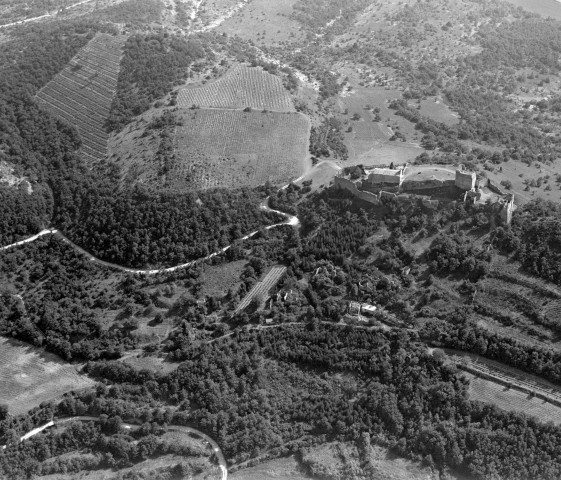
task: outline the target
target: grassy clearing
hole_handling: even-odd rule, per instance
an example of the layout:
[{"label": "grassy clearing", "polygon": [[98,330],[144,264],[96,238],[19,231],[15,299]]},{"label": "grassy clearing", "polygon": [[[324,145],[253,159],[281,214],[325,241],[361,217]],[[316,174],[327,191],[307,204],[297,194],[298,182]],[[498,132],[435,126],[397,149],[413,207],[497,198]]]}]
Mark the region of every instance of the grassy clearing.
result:
[{"label": "grassy clearing", "polygon": [[234,291],[240,286],[240,274],[246,263],[246,260],[239,260],[237,261],[229,262],[216,265],[211,265],[205,264],[203,273],[201,275],[200,279],[203,284],[201,291],[201,296],[210,296],[225,295],[230,288]]},{"label": "grassy clearing", "polygon": [[79,473],[63,474],[58,474],[36,477],[39,480],[76,480],[80,479],[95,480],[118,480],[124,478],[139,478],[138,475],[145,475],[141,478],[155,478],[167,471],[171,468],[179,464],[188,462],[197,466],[202,472],[191,477],[194,480],[217,480],[221,478],[221,473],[218,466],[213,465],[206,459],[196,459],[192,461],[188,458],[176,455],[165,455],[154,459],[146,460],[135,465],[133,467],[121,469],[117,471],[108,469],[88,471],[83,471]]},{"label": "grassy clearing", "polygon": [[325,444],[310,450],[303,455],[303,462],[314,474],[314,478],[346,478],[350,472],[368,471],[372,478],[379,478],[395,480],[431,480],[439,478],[438,473],[434,473],[428,468],[423,468],[410,461],[392,456],[386,449],[373,445],[369,449],[368,453],[361,452],[353,443],[334,442]]},{"label": "grassy clearing", "polygon": [[443,102],[441,98],[436,98],[432,99],[420,100],[420,112],[422,115],[450,126],[455,125],[459,123],[459,116],[455,113]]},{"label": "grassy clearing", "polygon": [[123,361],[123,362],[137,369],[144,369],[163,374],[167,374],[174,370],[178,367],[178,363],[172,363],[164,361],[162,358],[154,356],[144,356],[143,354],[140,354],[128,357]]},{"label": "grassy clearing", "polygon": [[[402,117],[398,116],[388,108],[388,103],[395,98],[402,98],[399,90],[376,86],[372,87],[359,87],[357,72],[345,67],[342,74],[348,76],[350,89],[339,102],[340,118],[345,123],[345,142],[349,151],[349,159],[345,164],[358,164],[371,165],[410,162],[424,151],[418,144],[421,136],[412,123]],[[406,137],[406,142],[389,140],[397,130]],[[375,113],[365,108],[368,106],[379,110],[380,121],[376,121]],[[351,120],[355,114],[360,116],[360,120]]]},{"label": "grassy clearing", "polygon": [[[502,181],[510,181],[512,185],[511,189],[507,190],[502,186],[503,190],[515,193],[517,203],[525,203],[535,198],[541,198],[556,202],[561,202],[561,184],[556,182],[556,175],[561,173],[561,164],[546,165],[541,163],[528,166],[527,164],[517,161],[511,161],[498,165],[490,165],[493,171],[486,170],[486,176],[498,185]],[[530,186],[529,190],[526,190],[525,181],[531,182],[533,179],[537,182],[540,177],[542,179],[541,186]]]},{"label": "grassy clearing", "polygon": [[38,405],[42,402],[54,399],[68,391],[80,389],[95,385],[94,381],[78,373],[75,367],[62,361],[58,356],[30,346],[22,342],[0,338],[0,393],[0,402],[8,405],[10,414],[21,414]]},{"label": "grassy clearing", "polygon": [[334,178],[339,171],[333,164],[325,162],[327,163],[322,163],[311,169],[298,183],[300,185],[307,181],[312,180],[311,189],[315,191],[322,188],[327,188],[332,183]]},{"label": "grassy clearing", "polygon": [[470,399],[492,404],[504,410],[522,412],[535,417],[544,422],[551,421],[556,424],[561,424],[561,408],[534,397],[534,399],[525,393],[515,389],[509,388],[489,380],[479,378],[469,373],[464,373],[470,380],[469,394]]},{"label": "grassy clearing", "polygon": [[252,41],[256,44],[270,46],[285,41],[300,41],[304,39],[304,35],[298,23],[288,18],[292,12],[292,6],[297,0],[252,0],[247,6],[225,21],[215,31],[224,32],[230,35],[237,35],[246,40]]}]

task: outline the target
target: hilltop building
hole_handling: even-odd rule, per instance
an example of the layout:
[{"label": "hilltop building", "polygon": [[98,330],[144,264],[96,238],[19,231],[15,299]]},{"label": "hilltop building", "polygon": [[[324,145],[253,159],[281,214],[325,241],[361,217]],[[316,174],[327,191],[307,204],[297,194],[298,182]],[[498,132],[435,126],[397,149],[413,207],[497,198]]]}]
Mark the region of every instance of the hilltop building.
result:
[{"label": "hilltop building", "polygon": [[379,167],[362,169],[363,173],[359,179],[345,175],[344,171],[335,178],[335,187],[349,192],[354,196],[373,205],[380,205],[388,201],[407,202],[418,201],[425,207],[429,209],[437,209],[441,202],[447,203],[454,202],[471,202],[475,204],[486,204],[493,205],[492,212],[497,221],[503,224],[509,224],[512,219],[512,213],[516,207],[514,203],[514,195],[505,193],[487,179],[478,180],[476,173],[465,171],[462,165],[455,169],[440,165],[404,165],[397,168],[389,168]]},{"label": "hilltop building", "polygon": [[406,166],[397,169],[387,168],[375,168],[371,170],[366,171],[368,176],[366,182],[372,185],[384,185],[396,187],[401,187],[404,177],[404,173]]},{"label": "hilltop building", "polygon": [[469,191],[474,191],[476,184],[476,172],[464,172],[463,170],[457,169],[455,173],[455,186],[462,190]]}]

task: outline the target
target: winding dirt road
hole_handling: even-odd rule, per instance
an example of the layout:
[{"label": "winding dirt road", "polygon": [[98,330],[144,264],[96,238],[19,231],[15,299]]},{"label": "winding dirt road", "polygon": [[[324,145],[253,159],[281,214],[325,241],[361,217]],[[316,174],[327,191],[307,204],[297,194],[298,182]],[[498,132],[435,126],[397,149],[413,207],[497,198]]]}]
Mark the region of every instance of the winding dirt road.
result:
[{"label": "winding dirt road", "polygon": [[[128,273],[143,275],[154,275],[162,273],[167,273],[186,268],[203,261],[208,260],[229,250],[232,245],[228,245],[207,256],[185,263],[175,266],[157,269],[133,269],[99,259],[73,242],[57,229],[46,229],[31,237],[0,248],[0,252],[8,250],[36,240],[43,236],[51,234],[59,238],[68,244],[76,251],[86,256],[91,261],[109,268],[119,270]],[[260,204],[260,209],[269,212],[273,212],[285,217],[287,221],[267,226],[264,229],[269,230],[281,226],[288,225],[296,227],[300,224],[298,217],[277,210],[271,209],[268,205],[269,197]],[[257,234],[260,230],[255,230],[237,241],[247,240]]]},{"label": "winding dirt road", "polygon": [[[222,474],[221,480],[227,480],[228,474],[226,460],[219,446],[211,437],[200,431],[191,427],[181,426],[172,426],[167,427],[167,431],[174,431],[187,434],[194,434],[210,444],[217,457]],[[76,416],[72,417],[65,417],[57,418],[28,432],[21,437],[19,441],[22,442],[40,433],[45,430],[54,426],[75,421],[87,422],[90,421],[98,422],[101,418],[92,416]],[[121,427],[126,430],[135,430],[140,427],[137,425],[122,423]],[[5,444],[2,448],[3,449],[7,448]]]},{"label": "winding dirt road", "polygon": [[[45,18],[56,17],[56,13],[52,14],[47,12],[46,14],[39,16],[13,22],[8,24],[0,25],[0,28],[2,28],[34,22],[41,20]],[[83,4],[91,2],[95,0],[82,0],[82,1],[60,8],[65,11],[74,8]]]}]

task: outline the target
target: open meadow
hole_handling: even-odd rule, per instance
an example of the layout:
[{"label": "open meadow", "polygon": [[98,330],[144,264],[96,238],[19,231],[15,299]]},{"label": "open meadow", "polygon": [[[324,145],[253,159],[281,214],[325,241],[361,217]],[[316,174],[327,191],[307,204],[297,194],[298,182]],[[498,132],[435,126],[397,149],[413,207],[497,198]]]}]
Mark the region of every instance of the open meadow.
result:
[{"label": "open meadow", "polygon": [[231,35],[237,35],[246,40],[250,40],[259,45],[275,45],[284,41],[301,41],[305,37],[298,22],[290,18],[293,6],[297,0],[252,0],[246,8],[240,10],[222,23],[216,30]]},{"label": "open meadow", "polygon": [[[396,115],[394,111],[388,108],[389,102],[397,98],[401,98],[400,90],[378,86],[371,86],[367,87],[359,86],[360,79],[357,72],[349,68],[343,68],[343,73],[348,79],[347,90],[338,102],[340,114],[339,118],[344,124],[344,131],[345,143],[348,149],[349,159],[344,164],[384,165],[392,162],[402,164],[411,161],[425,151],[419,145],[421,134],[415,128],[414,124],[400,116]],[[402,133],[406,141],[398,139],[391,140],[396,132]]]},{"label": "open meadow", "polygon": [[116,37],[106,34],[97,34],[69,63],[64,69],[37,94],[36,98],[40,105],[52,114],[61,118],[70,124],[76,127],[82,140],[81,152],[85,160],[90,162],[104,159],[107,153],[108,135],[104,128],[104,124],[109,114],[113,98],[116,92],[121,52],[124,45],[124,37]]},{"label": "open meadow", "polygon": [[52,400],[69,391],[93,386],[95,382],[87,377],[79,374],[74,366],[64,362],[57,356],[19,341],[0,338],[0,393],[0,404],[8,404],[9,412],[14,415],[23,413],[45,401]]}]

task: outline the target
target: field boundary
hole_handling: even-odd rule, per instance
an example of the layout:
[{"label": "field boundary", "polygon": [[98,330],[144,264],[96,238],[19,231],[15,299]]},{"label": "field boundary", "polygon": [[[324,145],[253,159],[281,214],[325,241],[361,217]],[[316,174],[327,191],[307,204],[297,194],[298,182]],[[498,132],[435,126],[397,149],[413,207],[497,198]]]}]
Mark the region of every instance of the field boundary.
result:
[{"label": "field boundary", "polygon": [[265,300],[269,297],[268,293],[278,282],[286,270],[286,266],[274,266],[265,276],[264,278],[255,284],[242,300],[234,312],[239,313],[247,307],[256,296],[261,294],[265,296]]},{"label": "field boundary", "polygon": [[509,388],[515,389],[527,394],[545,401],[561,408],[561,393],[552,389],[548,390],[543,386],[536,383],[518,378],[492,366],[471,360],[468,365],[460,360],[467,357],[462,357],[452,354],[451,357],[458,368],[477,376],[494,382]]}]

